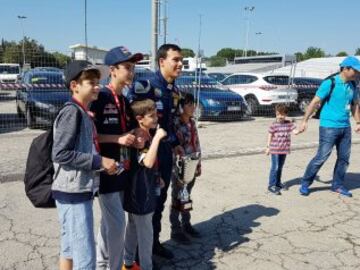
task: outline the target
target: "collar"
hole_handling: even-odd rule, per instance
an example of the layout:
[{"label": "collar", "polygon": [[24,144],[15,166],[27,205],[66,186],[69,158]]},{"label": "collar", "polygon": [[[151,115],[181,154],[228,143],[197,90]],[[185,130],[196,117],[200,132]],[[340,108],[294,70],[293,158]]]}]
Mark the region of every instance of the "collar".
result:
[{"label": "collar", "polygon": [[161,70],[157,70],[156,73],[156,77],[159,82],[161,85],[163,87],[169,90],[173,90],[174,88],[175,81],[172,83],[168,83],[163,76],[160,71]]}]

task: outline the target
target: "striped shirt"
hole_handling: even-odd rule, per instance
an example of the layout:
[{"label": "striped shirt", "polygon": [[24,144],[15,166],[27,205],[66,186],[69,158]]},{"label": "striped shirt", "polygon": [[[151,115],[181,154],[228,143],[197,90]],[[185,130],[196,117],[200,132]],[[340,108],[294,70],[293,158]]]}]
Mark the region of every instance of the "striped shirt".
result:
[{"label": "striped shirt", "polygon": [[273,122],[269,128],[269,133],[272,134],[272,138],[270,144],[270,153],[273,154],[286,154],[290,153],[291,139],[291,133],[296,127],[294,123],[291,121],[287,120],[283,122]]}]

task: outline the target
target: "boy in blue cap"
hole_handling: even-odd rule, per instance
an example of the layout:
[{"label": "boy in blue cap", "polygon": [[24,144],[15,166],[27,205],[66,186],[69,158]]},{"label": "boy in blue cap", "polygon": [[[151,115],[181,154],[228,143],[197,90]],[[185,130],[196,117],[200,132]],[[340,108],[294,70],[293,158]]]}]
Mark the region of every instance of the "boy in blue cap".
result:
[{"label": "boy in blue cap", "polygon": [[104,61],[105,65],[109,66],[110,72],[110,83],[101,89],[97,100],[92,103],[91,109],[95,116],[95,124],[99,134],[100,153],[112,158],[122,164],[124,171],[119,175],[109,175],[101,173],[100,177],[99,200],[102,215],[100,227],[97,240],[97,269],[104,269],[119,270],[122,266],[124,250],[125,224],[126,226],[125,214],[123,208],[123,191],[128,180],[129,176],[130,162],[129,147],[144,147],[141,143],[141,139],[134,128],[136,123],[133,119],[128,101],[125,99],[122,92],[124,88],[132,84],[134,73],[134,69],[135,63],[143,59],[143,55],[139,53],[131,54],[128,49],[123,46],[112,48],[106,55]]},{"label": "boy in blue cap", "polygon": [[328,79],[324,80],[317,91],[316,95],[311,102],[307,109],[302,122],[299,127],[299,132],[304,132],[307,127],[307,122],[320,103],[324,103],[320,115],[320,130],[319,147],[316,156],[312,159],[307,168],[301,181],[300,194],[306,196],[311,192],[309,188],[321,167],[330,155],[334,146],[336,146],[337,152],[337,160],[335,166],[331,191],[351,198],[352,193],[344,187],[344,179],[349,162],[351,146],[351,137],[350,114],[352,114],[356,122],[355,132],[360,133],[360,119],[358,90],[355,83],[358,79],[360,74],[360,62],[358,58],[351,56],[344,59],[340,66],[340,73]]}]

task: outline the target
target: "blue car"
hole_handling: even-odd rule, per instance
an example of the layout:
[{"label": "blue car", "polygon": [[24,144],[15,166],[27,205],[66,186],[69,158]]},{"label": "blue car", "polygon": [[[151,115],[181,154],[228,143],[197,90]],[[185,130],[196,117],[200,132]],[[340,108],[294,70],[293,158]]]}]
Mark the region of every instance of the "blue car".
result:
[{"label": "blue car", "polygon": [[47,127],[51,125],[57,114],[65,102],[71,98],[71,92],[64,86],[63,73],[59,72],[38,70],[30,70],[25,72],[21,82],[25,84],[24,88],[17,90],[16,95],[16,104],[17,112],[20,117],[25,117],[27,126],[30,128],[34,128]]},{"label": "blue car", "polygon": [[248,106],[242,97],[238,94],[230,90],[216,81],[216,80],[207,76],[201,77],[201,83],[199,88],[198,85],[198,79],[193,76],[181,76],[175,81],[180,91],[184,93],[192,93],[195,97],[196,101],[199,97],[199,104],[197,110],[197,115],[200,120],[236,120],[245,118],[249,116]]}]

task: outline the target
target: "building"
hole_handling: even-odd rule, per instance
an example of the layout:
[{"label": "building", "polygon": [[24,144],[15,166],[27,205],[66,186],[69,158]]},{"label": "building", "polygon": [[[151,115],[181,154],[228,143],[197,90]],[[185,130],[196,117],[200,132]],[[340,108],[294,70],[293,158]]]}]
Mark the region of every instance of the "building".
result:
[{"label": "building", "polygon": [[76,45],[72,45],[69,47],[72,51],[72,58],[76,60],[87,60],[93,63],[94,64],[103,64],[104,62],[104,57],[108,50],[104,49],[97,48],[96,46],[90,46],[86,47],[85,45],[81,44],[74,44]]}]

